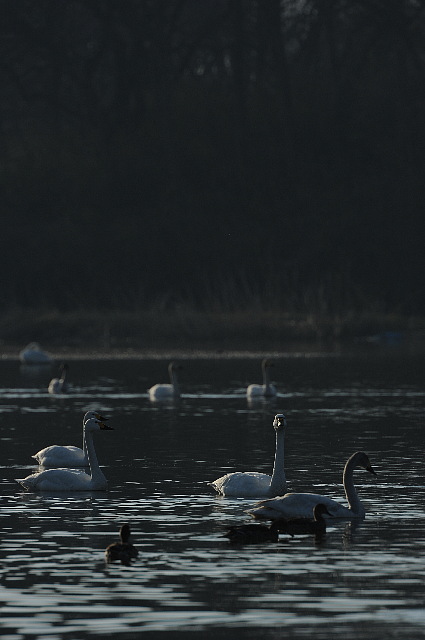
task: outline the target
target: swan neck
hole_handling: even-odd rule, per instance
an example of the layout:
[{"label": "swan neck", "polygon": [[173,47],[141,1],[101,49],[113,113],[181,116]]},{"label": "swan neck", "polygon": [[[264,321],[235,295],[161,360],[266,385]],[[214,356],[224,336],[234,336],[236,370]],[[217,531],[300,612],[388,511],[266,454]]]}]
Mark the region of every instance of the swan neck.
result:
[{"label": "swan neck", "polygon": [[174,388],[174,389],[176,393],[179,389],[177,375],[175,370],[174,369],[170,369],[169,376],[170,374],[170,380],[171,384]]},{"label": "swan neck", "polygon": [[346,464],[344,469],[343,476],[343,483],[347,501],[351,510],[355,513],[359,515],[364,515],[365,511],[363,506],[358,496],[356,489],[354,485],[353,473],[355,468],[355,462],[351,459],[349,459]]},{"label": "swan neck", "polygon": [[270,495],[281,495],[286,492],[286,479],[284,467],[284,441],[285,433],[284,428],[280,430],[276,431],[276,447],[274,465],[272,477],[270,485]]},{"label": "swan neck", "polygon": [[105,478],[99,466],[93,440],[93,436],[91,432],[86,432],[84,429],[85,436],[86,452],[90,469],[90,473],[92,480],[101,480],[105,479]]}]

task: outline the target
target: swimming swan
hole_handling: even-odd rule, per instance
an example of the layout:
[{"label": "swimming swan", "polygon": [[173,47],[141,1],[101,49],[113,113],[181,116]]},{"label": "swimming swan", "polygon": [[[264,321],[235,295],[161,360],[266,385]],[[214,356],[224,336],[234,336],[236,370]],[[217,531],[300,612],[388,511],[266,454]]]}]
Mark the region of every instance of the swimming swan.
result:
[{"label": "swimming swan", "polygon": [[294,535],[305,534],[313,534],[316,536],[323,536],[326,532],[326,522],[324,518],[324,514],[330,515],[325,504],[319,503],[314,506],[313,513],[313,519],[309,518],[294,518],[275,520],[274,521],[279,532],[289,534],[292,538]]},{"label": "swimming swan", "polygon": [[272,476],[263,473],[255,472],[237,472],[229,473],[208,484],[214,487],[217,492],[223,496],[244,497],[277,496],[285,492],[287,488],[284,467],[284,441],[286,422],[286,417],[282,414],[277,414],[274,419],[273,426],[276,432],[276,447],[273,474]]},{"label": "swimming swan", "polygon": [[255,518],[268,519],[310,517],[315,505],[321,502],[325,505],[331,517],[338,518],[365,518],[365,510],[357,494],[353,480],[353,472],[356,467],[361,467],[376,476],[368,457],[364,452],[356,452],[350,457],[345,465],[343,475],[343,483],[349,508],[334,500],[318,494],[298,493],[288,493],[281,497],[260,502],[253,508],[247,511]]},{"label": "swimming swan", "polygon": [[69,386],[66,380],[66,378],[69,367],[66,363],[60,366],[59,372],[60,378],[53,378],[50,382],[48,386],[48,392],[51,394],[56,394],[67,393],[69,389]]},{"label": "swimming swan", "polygon": [[109,420],[96,411],[89,411],[84,415],[83,422],[83,449],[71,445],[67,446],[53,445],[44,448],[32,456],[41,465],[46,468],[71,467],[71,468],[83,466],[88,466],[89,462],[86,454],[86,450],[84,432],[84,425],[89,419],[94,418],[102,422]]},{"label": "swimming swan", "polygon": [[34,342],[30,342],[24,349],[20,351],[19,356],[21,362],[25,364],[47,364],[52,362],[50,356],[41,349],[38,343]]},{"label": "swimming swan", "polygon": [[174,362],[171,362],[168,367],[168,369],[170,380],[170,384],[157,384],[148,389],[149,397],[151,401],[165,399],[178,398],[180,395],[180,390],[178,382],[177,373],[182,367]]},{"label": "swimming swan", "polygon": [[270,375],[269,371],[270,367],[274,366],[272,362],[266,358],[262,360],[263,385],[255,384],[250,384],[247,388],[247,398],[260,397],[273,397],[276,395],[277,391],[276,387],[270,382]]},{"label": "swimming swan", "polygon": [[25,489],[32,491],[91,491],[95,490],[102,491],[107,489],[107,481],[99,466],[93,442],[93,433],[102,430],[111,430],[113,429],[95,418],[91,418],[84,424],[84,429],[86,440],[87,453],[89,461],[90,470],[90,474],[78,470],[62,469],[50,469],[37,473],[35,473],[23,479],[17,479],[17,482],[21,484]]},{"label": "swimming swan", "polygon": [[116,542],[109,545],[108,546],[105,551],[105,559],[107,562],[111,562],[119,560],[122,564],[129,565],[132,559],[138,557],[138,550],[134,545],[130,543],[130,527],[128,524],[124,524],[120,529],[120,542]]}]

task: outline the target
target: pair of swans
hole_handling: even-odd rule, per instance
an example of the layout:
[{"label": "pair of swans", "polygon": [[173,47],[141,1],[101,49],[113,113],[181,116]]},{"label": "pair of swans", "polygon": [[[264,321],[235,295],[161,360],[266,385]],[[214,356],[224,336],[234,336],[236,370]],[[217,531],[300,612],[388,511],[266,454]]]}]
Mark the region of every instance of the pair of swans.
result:
[{"label": "pair of swans", "polygon": [[[90,491],[97,490],[102,491],[107,489],[107,480],[104,475],[99,466],[93,442],[93,433],[102,431],[114,429],[107,425],[100,419],[102,417],[96,412],[88,412],[88,418],[84,423],[83,429],[86,452],[90,474],[80,470],[65,468],[50,468],[30,475],[25,478],[16,480],[26,489],[32,491]],[[67,465],[72,467],[76,466],[72,460],[71,454],[74,453],[75,447],[63,447],[69,455]],[[80,455],[78,459],[82,459]]]},{"label": "pair of swans", "polygon": [[162,384],[156,384],[148,389],[149,399],[153,401],[172,399],[180,397],[180,390],[177,372],[183,368],[180,365],[174,362],[170,362],[168,369],[170,383]]},{"label": "pair of swans", "polygon": [[376,475],[365,452],[356,452],[348,460],[345,465],[343,475],[343,483],[348,507],[330,498],[319,494],[301,493],[285,493],[287,488],[284,467],[284,433],[286,425],[286,420],[284,414],[276,414],[273,424],[276,432],[276,443],[275,462],[272,476],[255,472],[236,472],[227,474],[210,483],[218,493],[224,496],[239,497],[269,497],[248,511],[254,518],[274,520],[284,518],[310,518],[315,506],[320,503],[324,504],[330,517],[343,518],[364,518],[365,510],[359,498],[354,485],[353,473],[356,468],[360,467],[372,474]]},{"label": "pair of swans", "polygon": [[279,519],[273,520],[269,527],[262,525],[247,524],[230,527],[228,531],[224,534],[232,543],[241,544],[248,544],[266,542],[278,542],[279,533],[285,533],[291,536],[302,534],[312,534],[319,538],[326,533],[326,522],[323,515],[327,514],[330,515],[326,507],[323,503],[318,503],[313,510],[313,519],[307,518],[299,518]]},{"label": "pair of swans", "polygon": [[48,392],[53,395],[55,394],[68,393],[69,389],[69,385],[66,379],[69,368],[68,364],[65,363],[60,365],[59,372],[59,378],[53,378],[50,382],[48,386]]}]

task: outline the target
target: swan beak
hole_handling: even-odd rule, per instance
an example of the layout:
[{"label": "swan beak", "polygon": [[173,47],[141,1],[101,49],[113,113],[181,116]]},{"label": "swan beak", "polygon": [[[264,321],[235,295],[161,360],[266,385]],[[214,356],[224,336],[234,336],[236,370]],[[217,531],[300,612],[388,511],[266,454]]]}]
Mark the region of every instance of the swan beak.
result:
[{"label": "swan beak", "polygon": [[109,426],[109,425],[104,424],[103,422],[99,422],[100,429],[103,430],[114,430],[114,428]]},{"label": "swan beak", "polygon": [[377,474],[374,470],[370,464],[366,467],[365,467],[367,471],[376,476],[377,476]]},{"label": "swan beak", "polygon": [[96,419],[102,422],[107,421],[111,418],[108,417],[105,417],[98,413],[95,413]]}]

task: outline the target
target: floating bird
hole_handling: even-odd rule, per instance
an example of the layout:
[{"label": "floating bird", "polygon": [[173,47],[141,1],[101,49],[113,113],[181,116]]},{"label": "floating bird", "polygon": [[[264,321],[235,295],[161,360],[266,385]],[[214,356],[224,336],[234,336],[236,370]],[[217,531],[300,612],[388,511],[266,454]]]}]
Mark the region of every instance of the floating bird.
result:
[{"label": "floating bird", "polygon": [[323,503],[319,503],[314,506],[313,513],[313,519],[309,518],[300,518],[280,519],[274,521],[279,532],[288,534],[293,537],[294,535],[311,534],[318,536],[324,535],[326,532],[326,522],[323,516],[324,514],[331,515]]},{"label": "floating bird", "polygon": [[239,544],[251,544],[267,542],[278,542],[278,529],[279,521],[274,521],[269,528],[263,525],[253,524],[248,524],[232,526],[222,535],[228,538],[232,543]]},{"label": "floating bird", "polygon": [[272,476],[258,472],[237,472],[229,473],[208,484],[214,487],[217,492],[223,496],[244,497],[278,496],[283,494],[287,489],[284,467],[284,441],[286,422],[286,417],[282,414],[277,414],[274,419],[273,424],[276,434],[276,445],[274,466]]},{"label": "floating bird", "polygon": [[170,384],[156,384],[148,389],[149,397],[151,401],[176,398],[180,397],[180,390],[178,380],[177,371],[182,369],[182,367],[174,362],[170,362],[168,369],[170,380]]},{"label": "floating bird", "polygon": [[71,445],[67,446],[53,445],[44,448],[32,456],[42,466],[46,468],[71,467],[72,468],[77,467],[88,466],[89,462],[86,453],[86,449],[84,433],[84,425],[89,419],[94,418],[103,423],[109,419],[95,411],[89,411],[84,415],[83,422],[83,449]]},{"label": "floating bird", "polygon": [[270,382],[270,374],[269,369],[274,365],[271,360],[266,358],[262,360],[263,385],[255,384],[250,384],[247,388],[247,398],[249,399],[263,397],[273,397],[277,394],[277,390],[275,386]]},{"label": "floating bird", "polygon": [[48,386],[48,392],[51,394],[56,394],[67,393],[69,390],[69,385],[66,380],[67,375],[69,367],[68,364],[64,363],[65,364],[61,364],[59,371],[59,378],[53,378],[50,382]]},{"label": "floating bird", "polygon": [[129,565],[132,559],[136,558],[138,555],[138,550],[134,545],[130,543],[130,527],[128,524],[124,524],[120,529],[120,542],[111,543],[105,550],[105,558],[107,562],[120,561],[122,564]]},{"label": "floating bird", "polygon": [[26,489],[32,491],[66,491],[70,492],[79,491],[101,491],[107,489],[107,481],[99,466],[93,442],[93,433],[106,430],[111,430],[113,429],[97,419],[93,417],[86,421],[84,428],[88,461],[89,461],[90,473],[86,473],[82,471],[67,469],[48,469],[41,472],[35,473],[23,479],[16,480]]},{"label": "floating bird", "polygon": [[42,350],[37,342],[31,342],[19,353],[19,357],[21,362],[25,364],[33,364],[37,365],[44,364],[48,364],[52,362],[52,360],[49,355]]},{"label": "floating bird", "polygon": [[261,519],[302,518],[309,518],[315,505],[322,502],[326,507],[330,516],[336,518],[364,518],[365,510],[357,494],[353,480],[353,471],[357,466],[376,476],[368,457],[365,452],[355,452],[348,460],[343,471],[343,483],[349,508],[334,500],[322,495],[306,493],[288,493],[283,496],[259,502],[256,506],[248,511],[253,517]]}]

